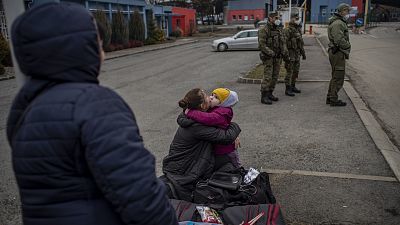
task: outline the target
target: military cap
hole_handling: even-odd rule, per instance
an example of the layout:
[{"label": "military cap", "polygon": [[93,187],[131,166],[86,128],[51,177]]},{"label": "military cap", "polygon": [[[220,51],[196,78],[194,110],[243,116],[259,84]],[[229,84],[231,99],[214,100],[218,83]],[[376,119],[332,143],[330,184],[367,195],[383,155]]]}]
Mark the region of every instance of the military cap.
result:
[{"label": "military cap", "polygon": [[342,3],[338,5],[336,9],[338,11],[336,12],[341,12],[345,10],[350,10],[351,8],[351,6],[345,3]]},{"label": "military cap", "polygon": [[274,11],[270,11],[272,12],[269,12],[269,17],[274,17],[279,16],[278,12]]}]

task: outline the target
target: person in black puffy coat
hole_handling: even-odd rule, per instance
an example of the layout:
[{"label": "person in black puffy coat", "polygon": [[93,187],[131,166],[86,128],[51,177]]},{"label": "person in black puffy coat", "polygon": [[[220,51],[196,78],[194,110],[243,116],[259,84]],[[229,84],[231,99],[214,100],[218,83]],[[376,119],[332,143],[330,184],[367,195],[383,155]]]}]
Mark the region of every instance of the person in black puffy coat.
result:
[{"label": "person in black puffy coat", "polygon": [[12,29],[12,39],[16,57],[22,71],[29,79],[16,96],[11,108],[7,126],[8,140],[12,149],[13,166],[21,198],[23,221],[25,225],[113,225],[132,224],[159,225],[178,224],[175,213],[166,196],[164,184],[158,180],[155,174],[155,158],[144,146],[133,112],[121,97],[113,91],[99,85],[98,77],[104,54],[94,18],[86,9],[76,4],[66,3],[48,3],[33,8],[27,11],[14,22]]}]

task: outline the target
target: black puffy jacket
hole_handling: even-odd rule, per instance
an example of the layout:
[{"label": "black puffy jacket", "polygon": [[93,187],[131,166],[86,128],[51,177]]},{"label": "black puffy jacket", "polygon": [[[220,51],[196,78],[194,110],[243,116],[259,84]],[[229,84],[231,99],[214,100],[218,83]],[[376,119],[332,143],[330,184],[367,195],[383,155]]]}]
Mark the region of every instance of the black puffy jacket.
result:
[{"label": "black puffy jacket", "polygon": [[113,91],[99,85],[97,78],[100,66],[99,46],[94,21],[89,12],[79,5],[64,3],[52,3],[39,6],[28,11],[16,20],[12,29],[14,49],[21,69],[30,79],[19,92],[12,105],[8,121],[7,132],[12,151],[13,168],[15,173],[22,203],[23,220],[25,225],[72,225],[177,224],[176,216],[165,194],[165,186],[155,177],[155,158],[144,147],[134,115],[125,101]]}]

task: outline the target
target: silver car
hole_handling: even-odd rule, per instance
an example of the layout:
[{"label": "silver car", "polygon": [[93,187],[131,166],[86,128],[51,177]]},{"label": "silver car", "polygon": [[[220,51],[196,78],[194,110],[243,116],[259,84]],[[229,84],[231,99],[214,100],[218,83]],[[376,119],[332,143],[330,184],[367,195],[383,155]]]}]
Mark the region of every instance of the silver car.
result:
[{"label": "silver car", "polygon": [[253,50],[259,49],[258,42],[258,31],[257,29],[253,29],[251,30],[247,30],[238,32],[238,33],[231,37],[224,38],[216,40],[214,40],[212,44],[212,48],[217,51],[233,50],[233,49],[237,50],[238,49],[255,49]]}]

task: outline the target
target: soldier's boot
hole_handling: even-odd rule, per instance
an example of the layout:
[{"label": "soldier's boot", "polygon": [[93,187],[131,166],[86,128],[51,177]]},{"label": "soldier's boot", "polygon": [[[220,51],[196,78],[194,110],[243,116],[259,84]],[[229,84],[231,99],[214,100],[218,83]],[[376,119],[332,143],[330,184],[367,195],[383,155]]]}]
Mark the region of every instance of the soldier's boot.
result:
[{"label": "soldier's boot", "polygon": [[272,103],[272,102],[268,97],[268,92],[266,91],[261,91],[261,103],[264,104],[271,105]]},{"label": "soldier's boot", "polygon": [[295,84],[292,84],[292,88],[291,86],[292,90],[292,92],[295,93],[301,93],[301,90],[296,88]]},{"label": "soldier's boot", "polygon": [[291,84],[292,88],[292,92],[295,93],[301,93],[301,90],[296,88],[295,84],[298,77],[298,73],[294,73],[296,74],[293,74],[292,79],[292,86]]},{"label": "soldier's boot", "polygon": [[331,102],[329,98],[327,96],[326,100],[326,104],[329,105],[330,105]]},{"label": "soldier's boot", "polygon": [[279,101],[279,98],[275,97],[272,93],[274,92],[270,91],[269,91],[267,96],[268,96],[269,99],[273,101]]},{"label": "soldier's boot", "polygon": [[330,101],[330,106],[334,107],[339,106],[339,107],[342,106],[346,106],[347,105],[346,102],[340,101],[342,100],[339,100],[335,101]]},{"label": "soldier's boot", "polygon": [[285,95],[293,97],[294,96],[296,95],[292,92],[292,87],[288,85],[286,85],[285,94]]}]

